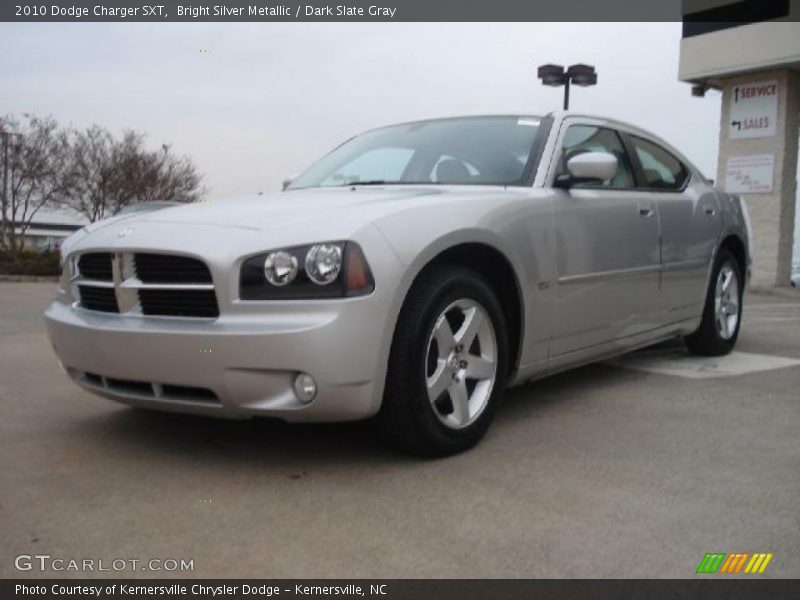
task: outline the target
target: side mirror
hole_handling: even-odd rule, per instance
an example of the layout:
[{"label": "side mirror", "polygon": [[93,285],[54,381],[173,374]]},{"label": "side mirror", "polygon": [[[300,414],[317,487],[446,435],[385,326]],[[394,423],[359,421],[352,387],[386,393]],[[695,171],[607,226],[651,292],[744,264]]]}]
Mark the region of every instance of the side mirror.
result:
[{"label": "side mirror", "polygon": [[555,182],[555,187],[568,188],[581,183],[590,183],[599,184],[612,179],[617,175],[618,163],[616,156],[606,152],[585,152],[572,157],[567,163],[568,174],[558,176]]},{"label": "side mirror", "polygon": [[287,178],[283,179],[282,184],[282,191],[285,191],[288,187],[293,181],[296,177],[297,176],[292,176]]}]

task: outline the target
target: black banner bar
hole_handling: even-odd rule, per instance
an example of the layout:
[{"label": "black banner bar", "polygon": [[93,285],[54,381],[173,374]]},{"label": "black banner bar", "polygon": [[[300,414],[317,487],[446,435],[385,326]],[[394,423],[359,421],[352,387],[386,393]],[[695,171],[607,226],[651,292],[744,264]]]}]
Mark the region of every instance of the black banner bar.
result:
[{"label": "black banner bar", "polygon": [[100,600],[147,599],[204,600],[264,599],[279,598],[295,600],[302,598],[352,600],[367,598],[374,600],[420,600],[425,599],[448,600],[556,600],[683,599],[687,600],[723,598],[727,600],[800,598],[800,580],[754,579],[752,575],[726,579],[714,574],[690,580],[371,580],[250,580],[242,579],[220,580],[100,580],[82,579],[60,580],[34,579],[3,580],[0,584],[0,595],[2,599],[74,600],[93,599]]},{"label": "black banner bar", "polygon": [[786,21],[797,21],[800,14],[800,0],[753,0],[735,1],[707,10],[683,14],[681,10],[694,5],[685,5],[679,0],[345,0],[338,1],[322,0],[3,0],[0,4],[0,22],[327,22],[625,22],[686,21],[689,25],[688,36],[719,23],[736,25],[776,18]]},{"label": "black banner bar", "polygon": [[683,38],[691,37],[738,26],[744,24],[790,17],[790,0],[774,0],[767,2],[760,0],[744,0],[714,7],[710,9],[685,14],[683,20]]},{"label": "black banner bar", "polygon": [[681,21],[681,0],[370,0],[345,0],[341,1],[309,0],[32,0],[1,0],[0,5],[0,21],[23,22],[165,22],[169,21],[198,22],[461,22],[478,21],[483,22],[614,21]]}]

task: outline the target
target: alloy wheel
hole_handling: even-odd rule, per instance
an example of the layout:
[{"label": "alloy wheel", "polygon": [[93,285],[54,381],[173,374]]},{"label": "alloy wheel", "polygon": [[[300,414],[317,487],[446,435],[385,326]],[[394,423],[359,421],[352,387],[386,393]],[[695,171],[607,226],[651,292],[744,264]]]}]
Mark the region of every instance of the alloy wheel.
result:
[{"label": "alloy wheel", "polygon": [[463,429],[476,421],[487,407],[497,376],[497,340],[494,328],[486,310],[473,299],[463,298],[451,303],[438,316],[428,342],[426,355],[425,380],[429,402],[441,423],[452,429]]},{"label": "alloy wheel", "polygon": [[740,315],[739,300],[740,302],[738,277],[735,268],[727,261],[722,266],[718,275],[715,290],[715,323],[719,336],[726,340],[731,339],[736,331]]}]

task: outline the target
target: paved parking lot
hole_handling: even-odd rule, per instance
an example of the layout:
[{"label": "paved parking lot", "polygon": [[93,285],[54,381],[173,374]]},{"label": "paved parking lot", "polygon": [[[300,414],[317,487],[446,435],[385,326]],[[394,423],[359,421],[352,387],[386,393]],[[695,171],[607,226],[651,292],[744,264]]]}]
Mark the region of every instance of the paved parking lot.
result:
[{"label": "paved parking lot", "polygon": [[193,558],[196,577],[691,577],[706,551],[775,553],[764,577],[800,577],[800,366],[771,358],[800,359],[800,298],[749,295],[737,356],[728,361],[687,362],[674,343],[617,363],[590,366],[510,391],[487,439],[470,453],[444,460],[421,461],[387,452],[363,425],[291,426],[262,421],[234,422],[135,411],[83,393],[61,374],[44,334],[40,316],[54,285],[0,282],[0,577],[25,575],[13,570],[14,555],[43,554],[70,559]]}]

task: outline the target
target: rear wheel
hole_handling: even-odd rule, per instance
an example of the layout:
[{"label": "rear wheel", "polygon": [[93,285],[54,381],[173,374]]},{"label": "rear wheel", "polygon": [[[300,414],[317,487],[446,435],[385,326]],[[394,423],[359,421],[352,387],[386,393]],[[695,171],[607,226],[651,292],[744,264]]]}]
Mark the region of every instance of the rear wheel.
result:
[{"label": "rear wheel", "polygon": [[393,443],[416,453],[429,456],[445,456],[465,450],[479,441],[486,432],[492,419],[495,406],[505,387],[507,372],[507,339],[503,312],[496,297],[484,280],[474,272],[459,267],[433,267],[423,273],[410,292],[399,317],[392,346],[383,403],[378,417],[382,430]]},{"label": "rear wheel", "polygon": [[737,340],[741,322],[743,291],[743,281],[741,271],[735,258],[729,251],[722,249],[718,253],[712,272],[700,327],[692,334],[684,338],[690,353],[708,356],[718,356],[728,354],[733,348]]}]

